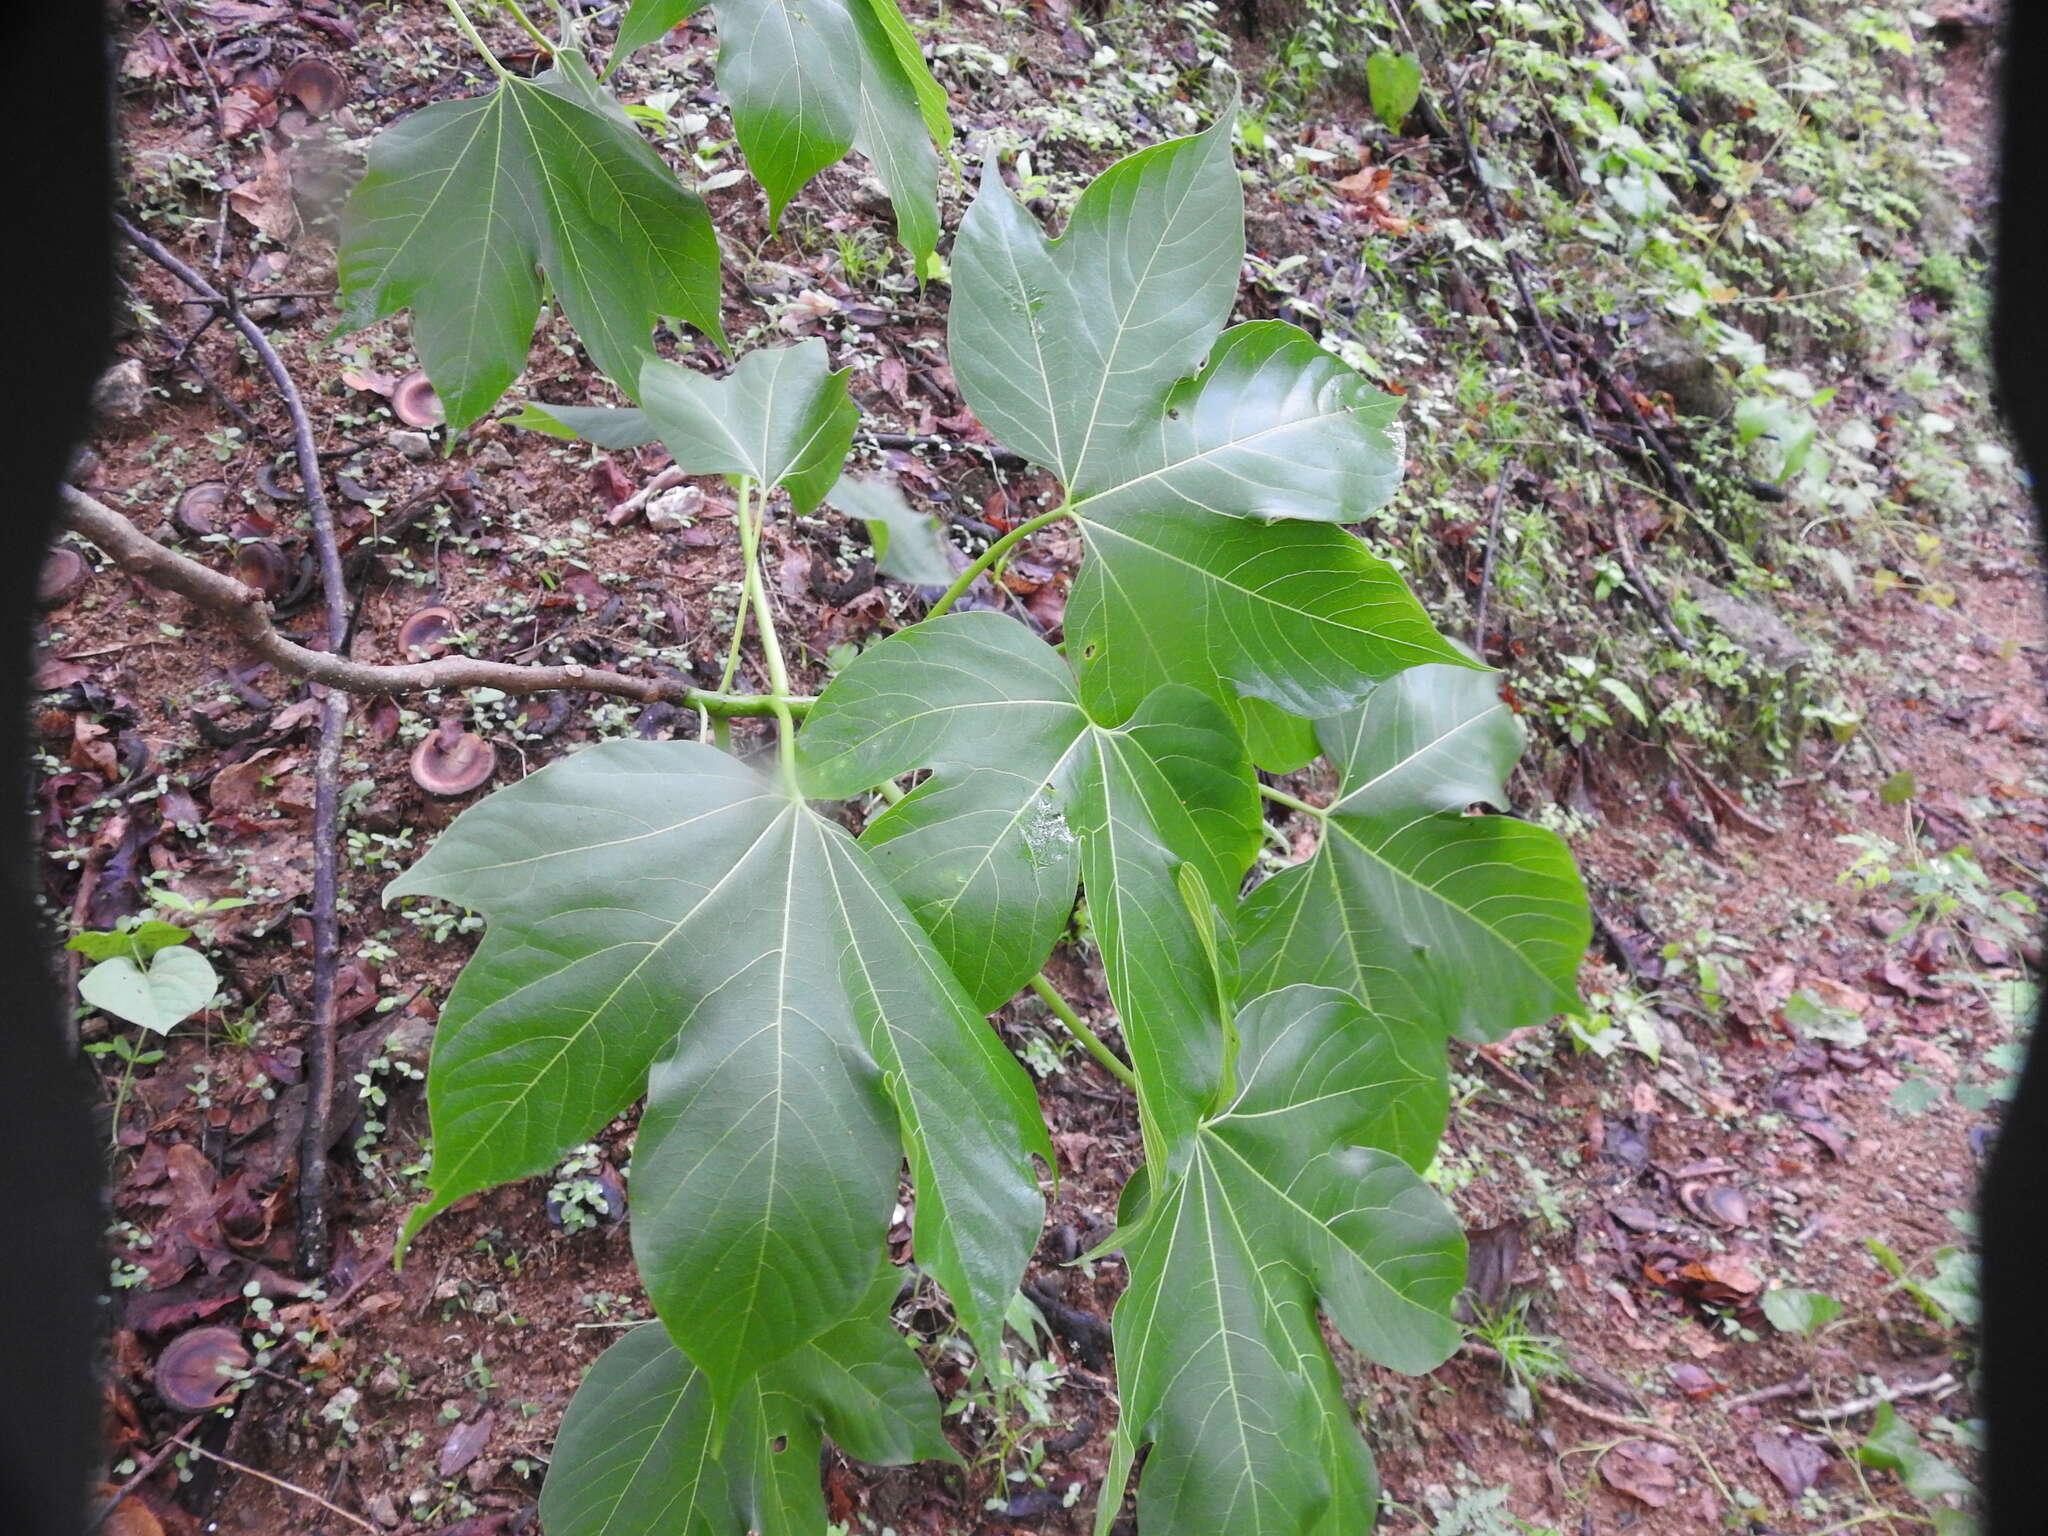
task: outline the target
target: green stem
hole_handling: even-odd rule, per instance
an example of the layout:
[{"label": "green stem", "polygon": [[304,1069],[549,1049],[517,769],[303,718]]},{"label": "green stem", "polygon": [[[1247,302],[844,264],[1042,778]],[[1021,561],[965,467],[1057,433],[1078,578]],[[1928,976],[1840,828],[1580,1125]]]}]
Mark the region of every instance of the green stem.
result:
[{"label": "green stem", "polygon": [[505,10],[509,12],[521,28],[546,56],[552,58],[557,48],[526,14],[515,0],[499,0]]},{"label": "green stem", "polygon": [[508,81],[513,78],[512,74],[497,58],[483,40],[460,0],[444,0],[458,27],[472,46],[501,80]]},{"label": "green stem", "polygon": [[[778,714],[777,701],[767,694],[734,694],[721,691],[686,689],[682,701],[686,706],[700,710],[715,720],[769,716]],[[778,701],[793,717],[802,718],[816,701],[812,696],[789,695]]]},{"label": "green stem", "polygon": [[999,562],[1026,537],[1053,522],[1070,515],[1068,503],[1064,503],[1015,527],[992,544],[964,570],[927,612],[926,620],[934,619],[945,614],[972,585],[974,580]]},{"label": "green stem", "polygon": [[1320,820],[1327,820],[1332,812],[1328,809],[1315,806],[1275,787],[1260,782],[1257,789],[1264,798]]},{"label": "green stem", "polygon": [[770,680],[769,706],[778,723],[778,764],[784,786],[792,798],[802,798],[794,762],[795,718],[790,703],[788,674],[759,561],[760,534],[767,500],[765,492],[756,503],[753,494],[755,487],[751,477],[739,476],[738,481],[738,521],[745,565],[743,596],[751,603]]},{"label": "green stem", "polygon": [[1058,993],[1041,973],[1030,980],[1029,986],[1060,1022],[1102,1067],[1121,1083],[1135,1091],[1137,1082],[1134,1072],[1080,1017],[1070,1004]]}]

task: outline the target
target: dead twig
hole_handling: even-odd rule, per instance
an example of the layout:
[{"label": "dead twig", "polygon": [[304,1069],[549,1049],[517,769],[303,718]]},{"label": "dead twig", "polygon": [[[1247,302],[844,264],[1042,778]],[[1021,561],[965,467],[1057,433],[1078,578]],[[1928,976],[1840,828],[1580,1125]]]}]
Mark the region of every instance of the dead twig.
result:
[{"label": "dead twig", "polygon": [[188,1441],[179,1436],[173,1436],[170,1443],[213,1461],[233,1471],[252,1477],[307,1500],[360,1529],[371,1532],[373,1536],[382,1536],[381,1529],[370,1521],[352,1513],[314,1492]]},{"label": "dead twig", "polygon": [[[325,1272],[330,1256],[327,1153],[335,1066],[335,992],[340,943],[338,913],[340,772],[347,707],[346,694],[332,690],[324,697],[314,771],[312,917],[312,1007],[304,1073],[308,1096],[298,1158],[298,1265],[303,1274],[316,1276]],[[230,296],[217,291],[166,247],[124,219],[116,220],[126,238],[199,297],[224,304],[229,319],[253,349],[279,395],[292,424],[294,448],[323,591],[328,649],[344,660],[348,641],[348,600],[333,517],[325,493],[311,421],[294,380],[266,334]]]},{"label": "dead twig", "polygon": [[1499,543],[1506,488],[1516,465],[1511,461],[1503,465],[1494,487],[1489,514],[1487,540],[1476,607],[1474,637],[1474,650],[1483,662],[1485,655],[1489,600]]},{"label": "dead twig", "polygon": [[1720,1405],[1724,1412],[1746,1407],[1810,1395],[1814,1384],[1810,1374],[1802,1373],[1798,1378],[1725,1399]]},{"label": "dead twig", "polygon": [[[297,644],[275,629],[269,606],[254,589],[142,534],[127,517],[72,486],[64,488],[65,526],[103,551],[123,569],[220,617],[257,656],[289,675],[350,694],[391,696],[486,687],[520,696],[579,689],[645,703],[670,702],[724,717],[767,716],[773,712],[766,697],[720,694],[668,678],[630,675],[576,664],[524,665],[457,656],[419,663],[371,664]],[[796,700],[796,709],[807,708],[809,700]]]},{"label": "dead twig", "polygon": [[1925,1381],[1893,1385],[1880,1382],[1876,1390],[1867,1395],[1838,1404],[1794,1410],[1794,1417],[1807,1423],[1826,1424],[1857,1416],[1896,1401],[1939,1394],[1953,1388],[1957,1383],[1953,1373],[1944,1372]]},{"label": "dead twig", "polygon": [[170,1456],[209,1416],[210,1410],[190,1418],[174,1435],[142,1461],[130,1476],[89,1514],[86,1525],[88,1531],[95,1530],[150,1477],[155,1473]]},{"label": "dead twig", "polygon": [[[1632,1418],[1596,1407],[1548,1382],[1524,1376],[1520,1378],[1532,1395],[1555,1404],[1591,1421],[1619,1430],[1635,1437],[1656,1440],[1696,1455],[1698,1450],[1684,1437],[1644,1419]],[[1490,1347],[1469,1339],[1459,1351],[1466,1356],[1498,1364],[1502,1362],[1501,1354]]]}]

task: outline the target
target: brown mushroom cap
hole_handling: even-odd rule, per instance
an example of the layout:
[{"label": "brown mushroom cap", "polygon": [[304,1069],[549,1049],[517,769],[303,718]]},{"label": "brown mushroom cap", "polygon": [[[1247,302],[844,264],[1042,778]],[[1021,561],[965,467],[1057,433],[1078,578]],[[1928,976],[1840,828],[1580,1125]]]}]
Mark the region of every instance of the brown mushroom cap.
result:
[{"label": "brown mushroom cap", "polygon": [[458,719],[450,716],[421,742],[410,758],[410,771],[416,783],[429,794],[451,798],[468,794],[489,781],[496,769],[496,750],[481,737],[463,730]]},{"label": "brown mushroom cap", "polygon": [[79,551],[66,545],[57,545],[50,549],[41,567],[38,583],[38,601],[45,607],[58,607],[70,602],[83,591],[92,573],[92,566]]},{"label": "brown mushroom cap", "polygon": [[286,69],[281,82],[281,92],[295,98],[310,115],[316,118],[328,116],[342,105],[349,94],[347,77],[329,61],[314,55],[305,55],[296,60]]},{"label": "brown mushroom cap", "polygon": [[458,626],[457,615],[444,605],[432,605],[416,611],[402,623],[398,637],[399,648],[408,659],[431,659],[447,654],[449,637]]},{"label": "brown mushroom cap", "polygon": [[417,430],[426,430],[441,425],[446,419],[441,401],[424,371],[415,370],[401,378],[394,386],[390,397],[393,414],[408,427]]},{"label": "brown mushroom cap", "polygon": [[288,590],[292,573],[290,563],[279,546],[267,540],[258,540],[242,544],[236,551],[233,574],[242,583],[258,590],[266,599],[276,600]]},{"label": "brown mushroom cap", "polygon": [[163,1402],[183,1414],[201,1413],[228,1400],[230,1383],[227,1372],[247,1369],[251,1358],[236,1329],[222,1325],[192,1329],[173,1340],[160,1354],[153,1371],[154,1386]]},{"label": "brown mushroom cap", "polygon": [[202,538],[219,531],[229,494],[227,485],[220,481],[208,481],[196,484],[186,489],[178,499],[171,516],[174,526],[190,537]]}]

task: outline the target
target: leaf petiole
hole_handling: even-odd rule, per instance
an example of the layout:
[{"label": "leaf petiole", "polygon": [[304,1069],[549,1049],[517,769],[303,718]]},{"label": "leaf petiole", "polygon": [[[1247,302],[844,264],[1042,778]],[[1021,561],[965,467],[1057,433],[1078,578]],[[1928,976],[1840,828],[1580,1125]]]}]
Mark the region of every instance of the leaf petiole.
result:
[{"label": "leaf petiole", "polygon": [[1060,505],[1015,527],[992,544],[964,570],[927,612],[926,621],[942,616],[967,592],[976,578],[1004,559],[1021,541],[1032,533],[1070,514],[1069,504],[1063,501]]},{"label": "leaf petiole", "polygon": [[528,36],[546,56],[552,58],[558,49],[527,15],[516,0],[499,0],[499,2]]},{"label": "leaf petiole", "polygon": [[769,704],[778,724],[778,764],[783,784],[792,798],[802,799],[794,759],[795,717],[791,709],[788,674],[759,561],[760,532],[766,505],[766,493],[754,500],[755,483],[751,476],[741,475],[737,478],[738,496],[737,520],[742,543],[744,599],[751,604],[770,680]]},{"label": "leaf petiole", "polygon": [[1060,1022],[1102,1067],[1121,1083],[1135,1091],[1138,1086],[1133,1071],[1079,1016],[1077,1011],[1063,998],[1041,973],[1031,979],[1029,986]]},{"label": "leaf petiole", "polygon": [[1331,813],[1328,809],[1316,806],[1274,787],[1261,782],[1258,786],[1259,793],[1268,800],[1320,820],[1327,820]]},{"label": "leaf petiole", "polygon": [[485,43],[460,0],[445,0],[447,7],[465,38],[501,80],[509,81],[514,77]]}]

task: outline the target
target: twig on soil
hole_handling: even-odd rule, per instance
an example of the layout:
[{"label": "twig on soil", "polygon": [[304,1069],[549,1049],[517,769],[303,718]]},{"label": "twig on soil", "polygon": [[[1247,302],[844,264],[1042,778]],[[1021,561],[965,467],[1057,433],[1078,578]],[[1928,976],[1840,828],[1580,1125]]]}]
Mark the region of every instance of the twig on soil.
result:
[{"label": "twig on soil", "polygon": [[[332,690],[324,697],[314,771],[312,912],[312,1015],[306,1052],[307,1103],[298,1156],[298,1266],[302,1274],[316,1276],[325,1272],[331,1255],[328,1204],[328,1146],[335,1066],[335,992],[340,943],[338,913],[340,775],[347,705],[346,695]],[[260,359],[291,420],[295,452],[324,595],[327,646],[344,661],[348,639],[348,599],[332,512],[325,495],[311,421],[294,380],[265,333],[229,296],[218,293],[166,247],[122,218],[115,221],[128,240],[200,297],[224,303],[229,318]]]},{"label": "twig on soil", "polygon": [[85,1527],[87,1531],[95,1530],[150,1477],[155,1473],[177,1448],[204,1423],[212,1410],[193,1416],[166,1442],[142,1461],[130,1476],[89,1514]]},{"label": "twig on soil", "polygon": [[1958,1384],[1952,1373],[1944,1372],[1925,1381],[1892,1385],[1880,1382],[1877,1389],[1870,1394],[1838,1404],[1794,1410],[1794,1416],[1804,1422],[1822,1424],[1831,1423],[1872,1411],[1885,1404],[1906,1399],[1941,1394]]},{"label": "twig on soil", "polygon": [[[421,663],[370,664],[299,645],[274,629],[269,606],[254,589],[147,537],[123,514],[68,486],[63,504],[67,528],[95,544],[125,570],[224,619],[254,653],[286,674],[350,694],[398,696],[431,691],[490,687],[515,696],[577,689],[646,703],[665,702],[701,708],[719,717],[763,716],[772,713],[766,696],[732,695],[694,688],[676,679],[631,675],[573,664],[525,665],[456,656]],[[789,701],[793,710],[806,711],[812,700],[799,696]]]},{"label": "twig on soil", "polygon": [[1476,606],[1474,633],[1474,650],[1483,662],[1485,655],[1489,600],[1498,549],[1506,488],[1516,465],[1510,461],[1503,464],[1493,492],[1489,514],[1487,540]]},{"label": "twig on soil", "polygon": [[[1697,1449],[1684,1437],[1646,1420],[1630,1418],[1591,1405],[1548,1382],[1525,1376],[1520,1378],[1532,1395],[1548,1400],[1587,1419],[1624,1432],[1638,1438],[1654,1439],[1697,1455]],[[1490,1347],[1469,1339],[1461,1348],[1460,1354],[1498,1364],[1502,1362],[1501,1354]]]},{"label": "twig on soil", "polygon": [[974,455],[985,459],[994,467],[1018,469],[1028,468],[1030,460],[1008,449],[986,444],[974,443],[935,434],[922,434],[864,429],[855,433],[856,442],[881,449],[908,450],[930,448],[945,452]]},{"label": "twig on soil", "polygon": [[1803,1373],[1795,1379],[1728,1398],[1719,1405],[1725,1411],[1810,1395],[1813,1389],[1812,1375]]},{"label": "twig on soil", "polygon": [[252,1477],[312,1502],[352,1525],[378,1536],[383,1536],[380,1528],[369,1521],[344,1509],[312,1491],[187,1441],[180,1436],[173,1436],[170,1443],[244,1475]]}]

